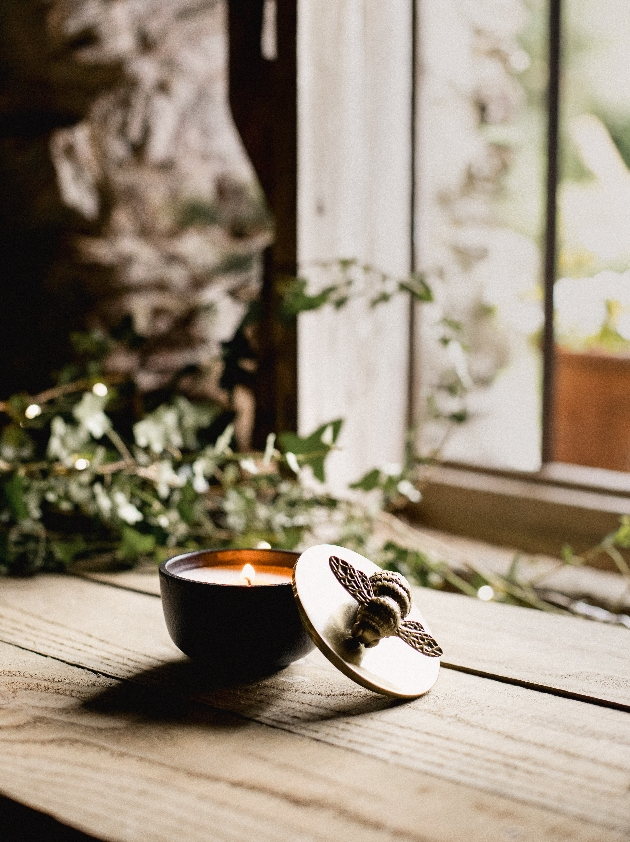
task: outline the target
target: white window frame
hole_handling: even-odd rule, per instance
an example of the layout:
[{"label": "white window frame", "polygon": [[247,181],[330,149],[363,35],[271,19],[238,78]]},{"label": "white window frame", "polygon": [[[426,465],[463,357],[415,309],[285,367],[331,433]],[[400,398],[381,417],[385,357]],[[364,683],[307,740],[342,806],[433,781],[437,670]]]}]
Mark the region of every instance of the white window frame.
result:
[{"label": "white window frame", "polygon": [[[422,22],[416,20],[414,0],[298,0],[298,264],[302,274],[317,275],[316,263],[343,257],[356,258],[391,274],[403,276],[414,268],[414,140],[416,64],[414,30]],[[304,434],[335,417],[347,419],[338,451],[331,459],[330,486],[339,491],[374,466],[401,461],[414,398],[413,304],[401,297],[375,309],[356,302],[339,313],[324,309],[298,317],[298,427]],[[577,550],[595,543],[616,525],[619,513],[630,514],[630,474],[549,463],[534,475],[454,464],[435,467],[425,486],[423,501],[408,512],[439,528],[504,544],[517,544],[527,551],[558,554],[565,542],[573,542]],[[546,272],[555,272],[554,255],[546,254]],[[557,12],[560,0],[550,0]]]}]

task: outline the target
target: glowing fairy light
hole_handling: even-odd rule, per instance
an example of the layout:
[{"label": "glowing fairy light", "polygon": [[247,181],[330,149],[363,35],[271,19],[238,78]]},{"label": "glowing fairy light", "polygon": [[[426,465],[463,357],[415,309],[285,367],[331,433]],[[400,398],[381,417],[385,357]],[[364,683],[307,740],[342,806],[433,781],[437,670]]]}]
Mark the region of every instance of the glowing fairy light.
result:
[{"label": "glowing fairy light", "polygon": [[33,403],[28,406],[25,410],[25,417],[30,420],[35,418],[42,414],[42,408],[37,404]]},{"label": "glowing fairy light", "polygon": [[105,383],[100,382],[96,382],[92,387],[92,391],[96,396],[101,397],[105,397],[108,393],[108,388]]},{"label": "glowing fairy light", "polygon": [[494,590],[491,586],[486,584],[480,587],[477,592],[477,596],[480,600],[485,601],[491,601],[494,597]]}]

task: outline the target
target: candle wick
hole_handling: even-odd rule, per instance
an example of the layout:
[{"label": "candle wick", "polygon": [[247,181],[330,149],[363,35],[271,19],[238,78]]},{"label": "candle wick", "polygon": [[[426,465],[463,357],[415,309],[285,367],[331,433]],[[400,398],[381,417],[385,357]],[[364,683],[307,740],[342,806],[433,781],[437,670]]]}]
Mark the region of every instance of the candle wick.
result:
[{"label": "candle wick", "polygon": [[246,564],[243,569],[241,573],[240,578],[248,587],[253,585],[254,580],[255,576],[255,572],[254,568],[250,564]]}]

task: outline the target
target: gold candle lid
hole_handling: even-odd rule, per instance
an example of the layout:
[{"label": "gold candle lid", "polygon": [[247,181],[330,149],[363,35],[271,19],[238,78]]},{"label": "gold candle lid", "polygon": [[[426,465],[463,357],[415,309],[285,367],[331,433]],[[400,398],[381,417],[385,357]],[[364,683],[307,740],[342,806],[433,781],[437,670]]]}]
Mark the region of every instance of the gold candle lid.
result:
[{"label": "gold candle lid", "polygon": [[317,647],[344,674],[359,684],[373,691],[398,698],[415,698],[427,692],[437,679],[442,651],[431,635],[417,606],[412,604],[410,586],[400,574],[384,571],[375,564],[357,553],[338,546],[325,544],[309,548],[299,558],[293,571],[293,591],[303,623]]}]

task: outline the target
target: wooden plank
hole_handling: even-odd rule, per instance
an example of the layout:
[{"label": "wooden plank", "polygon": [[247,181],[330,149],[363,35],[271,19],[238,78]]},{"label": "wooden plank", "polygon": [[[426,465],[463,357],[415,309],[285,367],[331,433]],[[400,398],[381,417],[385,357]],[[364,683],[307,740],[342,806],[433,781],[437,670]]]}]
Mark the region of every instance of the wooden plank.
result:
[{"label": "wooden plank", "polygon": [[483,674],[490,674],[527,685],[553,690],[586,700],[608,702],[630,711],[630,638],[628,630],[577,618],[545,614],[529,609],[506,605],[485,603],[459,595],[450,595],[447,603],[438,592],[427,590],[422,594],[422,603],[432,620],[432,629],[446,652],[444,663]]},{"label": "wooden plank", "polygon": [[378,517],[375,536],[380,541],[394,540],[405,547],[420,550],[436,560],[445,561],[453,570],[468,571],[471,565],[479,570],[506,576],[515,557],[519,558],[519,575],[524,582],[536,582],[545,587],[575,599],[590,598],[597,604],[608,606],[615,612],[622,611],[630,612],[630,592],[625,578],[617,572],[611,572],[587,566],[564,565],[557,557],[537,554],[533,556],[522,552],[516,547],[499,546],[462,536],[454,535],[425,527],[413,526],[393,515],[383,512]]},{"label": "wooden plank", "polygon": [[[154,598],[73,579],[48,576],[44,582],[8,582],[3,589],[0,610],[0,639],[99,671],[176,693],[184,688],[209,706],[229,710],[256,721],[358,752],[363,756],[384,759],[397,766],[429,774],[625,832],[630,832],[630,718],[629,714],[443,669],[435,689],[411,704],[399,705],[355,686],[319,657],[313,656],[268,679],[251,686],[212,689],[207,676],[179,656],[166,637],[159,602]],[[580,643],[570,635],[565,643],[566,650]],[[474,637],[474,631],[467,627],[466,635]]]},{"label": "wooden plank", "polygon": [[574,839],[578,842],[616,842],[626,837],[621,832],[493,795],[422,772],[395,767],[377,758],[358,756],[354,751],[239,719],[228,714],[135,691],[127,685],[0,643],[0,673],[2,677],[0,790],[10,797],[102,839],[136,842],[140,839],[169,842],[173,839],[202,840],[278,840],[420,840],[481,842],[488,839],[516,838],[525,842]]},{"label": "wooden plank", "polygon": [[[407,0],[389,0],[387,5],[367,0],[310,0],[300,3],[298,21],[298,258],[301,274],[326,286],[332,277],[315,269],[315,262],[352,258],[396,277],[406,277],[410,268],[411,164],[411,8]],[[333,487],[342,489],[377,464],[403,460],[407,409],[409,300],[400,296],[371,309],[367,300],[353,300],[341,314],[329,308],[300,315],[298,327],[298,414],[300,431],[307,432],[339,416],[346,419],[339,442],[340,447],[330,458],[326,474]]]},{"label": "wooden plank", "polygon": [[[626,629],[566,616],[544,614],[527,608],[484,602],[464,596],[415,587],[415,599],[422,608],[433,633],[445,652],[443,665],[566,694],[578,699],[593,700],[630,709],[630,636]],[[126,574],[118,580],[118,574],[103,574],[102,580],[124,581],[149,593],[159,590],[154,575]]]},{"label": "wooden plank", "polygon": [[76,578],[51,574],[31,580],[5,579],[0,582],[0,640],[51,657],[119,678],[132,676],[183,656],[170,640],[165,625],[160,601],[154,597],[101,585]]},{"label": "wooden plank", "polygon": [[119,571],[107,572],[109,571],[87,572],[75,574],[83,578],[109,585],[155,596],[160,596],[160,588],[157,567],[153,566],[149,569],[144,568],[140,570]]}]

